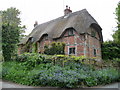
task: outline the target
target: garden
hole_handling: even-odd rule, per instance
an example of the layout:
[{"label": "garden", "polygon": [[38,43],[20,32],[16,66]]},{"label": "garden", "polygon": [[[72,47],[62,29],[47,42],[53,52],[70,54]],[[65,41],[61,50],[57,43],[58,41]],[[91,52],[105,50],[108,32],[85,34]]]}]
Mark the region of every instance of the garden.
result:
[{"label": "garden", "polygon": [[[119,68],[118,69],[118,64],[117,62],[111,63],[111,66],[100,66],[100,64],[93,65],[94,63],[93,64],[89,63],[86,63],[88,59],[82,56],[77,57],[73,56],[59,55],[47,55],[32,53],[25,53],[18,56],[14,57],[12,61],[3,62],[2,65],[2,69],[0,73],[2,75],[2,79],[5,80],[13,81],[13,82],[25,85],[34,86],[48,86],[66,88],[73,88],[86,87],[90,87],[99,85],[103,85],[114,82],[119,82],[120,80],[120,76],[118,72]],[[102,63],[101,65],[103,65]]]}]

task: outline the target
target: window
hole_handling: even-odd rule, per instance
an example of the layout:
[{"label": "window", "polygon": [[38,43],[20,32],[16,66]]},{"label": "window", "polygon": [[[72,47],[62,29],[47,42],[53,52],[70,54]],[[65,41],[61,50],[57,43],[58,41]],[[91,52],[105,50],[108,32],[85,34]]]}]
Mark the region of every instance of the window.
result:
[{"label": "window", "polygon": [[31,39],[31,42],[35,41],[34,40],[33,36]]},{"label": "window", "polygon": [[41,37],[45,40],[48,40],[48,34],[45,34]]},{"label": "window", "polygon": [[95,31],[91,31],[91,36],[95,37],[96,36],[96,32]]},{"label": "window", "polygon": [[29,39],[31,43],[35,40],[33,39],[35,38],[31,37]]},{"label": "window", "polygon": [[94,49],[94,57],[96,57],[96,49]]},{"label": "window", "polygon": [[71,28],[68,32],[69,37],[70,35],[74,35],[74,30],[72,29]]},{"label": "window", "polygon": [[48,41],[48,36],[47,35],[44,37],[46,41],[47,39]]},{"label": "window", "polygon": [[75,54],[75,47],[71,48],[69,48],[69,54]]}]

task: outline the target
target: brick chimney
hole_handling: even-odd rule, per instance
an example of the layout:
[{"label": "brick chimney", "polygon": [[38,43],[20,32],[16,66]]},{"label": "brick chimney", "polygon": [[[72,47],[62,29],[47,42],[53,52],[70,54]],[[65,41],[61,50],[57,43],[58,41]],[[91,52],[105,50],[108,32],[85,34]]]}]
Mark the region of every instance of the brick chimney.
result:
[{"label": "brick chimney", "polygon": [[68,5],[66,5],[66,9],[64,11],[64,15],[68,15],[68,14],[72,13],[72,10],[70,10],[70,6],[68,9]]},{"label": "brick chimney", "polygon": [[38,22],[36,20],[34,26],[35,28],[38,24]]}]

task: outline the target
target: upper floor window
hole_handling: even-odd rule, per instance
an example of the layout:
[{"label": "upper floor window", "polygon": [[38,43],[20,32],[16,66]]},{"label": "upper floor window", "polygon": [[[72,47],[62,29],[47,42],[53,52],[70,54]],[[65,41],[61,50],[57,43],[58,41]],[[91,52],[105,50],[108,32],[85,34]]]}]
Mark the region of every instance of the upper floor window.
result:
[{"label": "upper floor window", "polygon": [[68,32],[69,37],[70,35],[74,35],[74,30],[72,29],[71,28]]},{"label": "upper floor window", "polygon": [[44,37],[46,41],[47,39],[48,41],[48,36],[47,35]]},{"label": "upper floor window", "polygon": [[31,43],[35,40],[33,39],[35,38],[31,37],[29,39]]},{"label": "upper floor window", "polygon": [[44,34],[43,37],[44,40],[48,40],[48,34]]},{"label": "upper floor window", "polygon": [[95,31],[91,31],[91,36],[95,37],[96,36],[96,32]]}]

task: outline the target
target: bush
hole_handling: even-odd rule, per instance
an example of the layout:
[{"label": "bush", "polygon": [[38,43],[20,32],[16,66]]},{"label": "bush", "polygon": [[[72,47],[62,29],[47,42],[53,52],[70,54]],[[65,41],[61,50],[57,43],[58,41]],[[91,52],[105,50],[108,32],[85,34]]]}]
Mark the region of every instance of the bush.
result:
[{"label": "bush", "polygon": [[[29,82],[29,79],[27,78],[28,74],[27,76],[27,71],[23,69],[26,68],[20,64],[22,63],[14,62],[15,61],[11,62],[4,62],[3,65],[2,75],[3,79],[4,79],[16,82],[17,83],[19,83],[29,85],[27,84]],[[24,82],[28,82],[26,83]]]},{"label": "bush", "polygon": [[16,57],[16,61],[21,62],[22,62],[22,65],[26,66],[26,69],[31,69],[42,63],[47,63],[47,61],[46,61],[44,56],[39,54],[33,53],[25,53],[23,54],[22,54]]},{"label": "bush", "polygon": [[86,77],[85,75],[81,75],[75,71],[73,70],[67,70],[59,66],[55,66],[51,67],[47,70],[42,70],[32,78],[36,81],[34,82],[36,85],[49,86],[55,86],[64,87],[71,88],[76,87],[81,83],[77,83],[80,82]]},{"label": "bush", "polygon": [[120,77],[119,73],[118,75],[118,70],[117,70],[113,68],[105,68],[107,69],[96,70],[91,72],[90,76],[85,79],[85,82],[87,86],[96,86],[97,85],[106,84],[118,81],[120,80],[118,80]]},{"label": "bush", "polygon": [[[40,86],[53,86],[60,87],[73,88],[87,86],[93,86],[98,85],[105,84],[113,82],[120,81],[120,75],[118,74],[118,70],[113,68],[108,68],[96,70],[93,66],[78,62],[79,60],[77,57],[77,63],[74,56],[69,56],[72,58],[70,58],[67,56],[62,55],[58,55],[56,56],[63,59],[63,61],[67,61],[64,66],[65,67],[62,67],[58,64],[56,64],[48,62],[46,64],[46,59],[49,60],[52,56],[47,57],[46,55],[39,55],[31,53],[32,54],[29,54],[27,53],[17,57],[17,61],[15,61],[3,62],[3,66],[2,75],[3,79],[4,79],[27,85]],[[58,60],[57,60],[58,62],[60,61]]]},{"label": "bush", "polygon": [[[120,44],[118,44],[112,41],[106,41],[108,42],[104,42],[102,45],[102,55],[103,59],[106,59],[104,60],[109,59],[111,60],[115,58],[120,58]],[[110,54],[110,52],[111,52],[111,53]]]},{"label": "bush", "polygon": [[3,79],[12,81],[18,83],[25,85],[34,85],[33,82],[32,77],[39,72],[41,67],[43,67],[42,70],[44,67],[42,66],[45,66],[41,64],[41,65],[36,67],[35,69],[27,70],[26,71],[26,66],[22,65],[22,63],[19,63],[15,61],[11,62],[4,62],[3,64],[2,77]]},{"label": "bush", "polygon": [[57,42],[52,42],[51,44],[47,45],[44,46],[45,50],[44,51],[45,54],[49,55],[60,54],[64,54],[65,43]]}]

